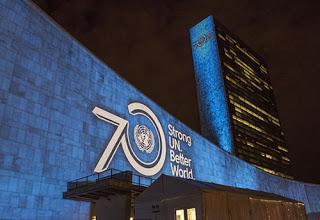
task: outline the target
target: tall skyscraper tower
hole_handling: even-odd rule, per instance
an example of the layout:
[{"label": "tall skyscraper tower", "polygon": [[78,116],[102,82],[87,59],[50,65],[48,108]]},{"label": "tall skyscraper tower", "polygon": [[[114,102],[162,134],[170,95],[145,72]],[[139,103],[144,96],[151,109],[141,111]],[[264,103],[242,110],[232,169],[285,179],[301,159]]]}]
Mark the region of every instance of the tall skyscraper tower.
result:
[{"label": "tall skyscraper tower", "polygon": [[191,28],[190,33],[197,85],[202,128],[202,132],[206,137],[215,142],[222,148],[227,151],[252,164],[258,168],[272,174],[284,177],[291,178],[289,173],[290,159],[289,159],[283,131],[281,127],[278,113],[268,71],[265,62],[240,40],[220,24],[215,21],[212,16],[210,16]]}]

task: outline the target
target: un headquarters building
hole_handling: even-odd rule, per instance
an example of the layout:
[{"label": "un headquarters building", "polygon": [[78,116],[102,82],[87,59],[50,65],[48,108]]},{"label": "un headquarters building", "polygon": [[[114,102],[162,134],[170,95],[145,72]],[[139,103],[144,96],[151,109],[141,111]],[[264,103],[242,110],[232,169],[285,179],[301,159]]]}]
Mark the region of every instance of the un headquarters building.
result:
[{"label": "un headquarters building", "polygon": [[211,16],[204,19],[190,28],[190,37],[201,122],[201,135],[190,129],[132,86],[73,38],[29,0],[0,0],[0,204],[0,219],[166,219],[179,220],[214,219],[319,219],[320,209],[320,186],[293,180],[289,171],[290,160],[279,118],[267,67],[261,58]]},{"label": "un headquarters building", "polygon": [[[281,128],[272,88],[270,81],[266,64],[249,48],[236,37],[231,34],[228,30],[216,21],[214,32],[210,32],[200,37],[200,39],[193,42],[193,48],[201,47],[209,39],[216,37],[218,48],[207,53],[218,53],[221,69],[214,73],[223,75],[214,77],[223,77],[224,93],[227,103],[228,115],[230,122],[233,143],[233,147],[225,150],[233,149],[230,151],[240,158],[269,173],[287,178],[291,178],[288,170],[290,163],[288,156],[288,151],[284,139],[284,134]],[[209,139],[215,140],[214,135],[216,131],[206,133],[206,121],[211,119],[206,113],[202,113],[202,121],[203,131]],[[213,74],[207,76],[199,67],[196,70],[197,80],[209,80]],[[198,81],[198,87],[201,91],[203,83]],[[201,105],[206,105],[209,100],[201,101]],[[203,88],[209,92],[216,88]],[[204,110],[200,112],[206,112],[205,106],[200,106]],[[209,78],[203,78],[199,74],[204,75]],[[203,98],[199,92],[199,99]],[[196,49],[194,49],[194,54],[197,54]]]}]

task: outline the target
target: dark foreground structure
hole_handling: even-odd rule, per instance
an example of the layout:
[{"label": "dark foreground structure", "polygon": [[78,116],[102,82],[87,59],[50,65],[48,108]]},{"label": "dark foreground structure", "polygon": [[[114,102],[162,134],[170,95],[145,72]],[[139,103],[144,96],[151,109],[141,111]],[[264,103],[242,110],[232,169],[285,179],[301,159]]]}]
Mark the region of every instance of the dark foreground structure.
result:
[{"label": "dark foreground structure", "polygon": [[[224,133],[226,138],[209,141],[173,117],[127,82],[97,58],[57,25],[31,2],[27,0],[0,0],[0,173],[0,219],[85,219],[94,218],[107,207],[118,213],[134,217],[134,198],[162,174],[176,177],[275,194],[290,201],[298,201],[304,204],[307,215],[316,217],[320,211],[320,186],[296,181],[269,174],[253,166],[230,153],[229,148],[232,144],[232,133]],[[218,116],[210,124],[220,131],[230,131],[230,127],[226,121],[230,120],[227,111],[211,108],[207,111]],[[221,106],[226,106],[226,96],[216,94]],[[195,56],[195,60],[207,59],[208,55],[201,53],[199,57]],[[218,82],[217,92],[225,87]],[[115,219],[109,211],[105,217]],[[212,63],[213,67],[219,67],[220,62]],[[200,36],[207,33],[207,29],[203,28],[204,33],[198,32]],[[205,45],[200,50],[211,49]]]},{"label": "dark foreground structure", "polygon": [[215,184],[184,179],[162,175],[148,188],[141,194],[137,198],[135,202],[136,219],[150,219],[154,220],[158,219],[169,220],[190,220],[201,219],[216,220],[233,219],[242,220],[255,219],[264,220],[273,219],[296,220],[302,220],[307,219],[303,203],[272,194],[268,193],[258,192],[250,190],[239,189]]}]

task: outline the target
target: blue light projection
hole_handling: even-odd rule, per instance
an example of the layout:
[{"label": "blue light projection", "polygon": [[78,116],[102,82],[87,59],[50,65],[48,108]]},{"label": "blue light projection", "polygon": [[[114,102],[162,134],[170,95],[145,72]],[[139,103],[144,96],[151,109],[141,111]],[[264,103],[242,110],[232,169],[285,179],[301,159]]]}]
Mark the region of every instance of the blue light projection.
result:
[{"label": "blue light projection", "polygon": [[[213,144],[176,119],[133,87],[100,61],[34,6],[32,2],[27,0],[0,1],[0,174],[0,219],[90,219],[90,203],[63,199],[62,194],[67,188],[67,182],[93,173],[98,161],[116,129],[115,125],[98,119],[91,111],[97,106],[130,122],[128,134],[138,158],[151,162],[156,155],[150,152],[149,157],[142,155],[147,151],[142,151],[132,135],[137,124],[141,124],[149,128],[154,135],[154,150],[157,150],[157,134],[153,124],[144,118],[130,114],[127,105],[136,101],[142,103],[152,110],[159,120],[162,127],[167,144],[165,161],[161,170],[151,178],[155,179],[162,174],[191,177],[203,181],[276,193],[305,202],[308,212],[320,211],[320,204],[315,202],[320,196],[320,187],[287,180],[269,175],[257,169]],[[194,33],[192,42],[199,46],[205,43],[202,47],[194,48],[198,81],[204,86],[214,86],[214,80],[218,83],[211,94],[205,93],[204,89],[200,89],[201,104],[216,97],[219,101],[201,110],[210,112],[206,122],[210,120],[223,129],[217,133],[219,142],[226,150],[230,144],[227,134],[226,109],[221,76],[207,73],[219,73],[218,57],[212,53],[216,51],[215,37],[212,18],[208,18],[199,26],[198,31]],[[137,173],[125,155],[122,145],[116,152],[110,164],[110,168]],[[214,115],[215,108],[218,113]]]},{"label": "blue light projection", "polygon": [[190,34],[193,58],[198,94],[202,134],[214,143],[217,142],[218,146],[228,152],[233,153],[233,147],[231,129],[224,83],[220,65],[219,54],[215,30],[215,24],[212,16],[209,16],[190,29]]}]

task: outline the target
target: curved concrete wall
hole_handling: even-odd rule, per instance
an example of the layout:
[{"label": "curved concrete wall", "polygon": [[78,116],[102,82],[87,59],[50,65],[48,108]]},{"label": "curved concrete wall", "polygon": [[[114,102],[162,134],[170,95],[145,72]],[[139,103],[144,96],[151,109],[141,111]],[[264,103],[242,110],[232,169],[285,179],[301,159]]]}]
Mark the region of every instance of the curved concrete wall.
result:
[{"label": "curved concrete wall", "polygon": [[[308,213],[320,211],[320,186],[292,181],[269,175],[255,168],[222,150],[174,118],[122,79],[61,29],[29,1],[13,0],[1,0],[0,6],[0,100],[0,219],[34,219],[38,218],[65,219],[88,219],[90,211],[88,203],[63,200],[62,195],[68,181],[91,174],[115,130],[115,126],[99,119],[91,112],[95,105],[130,121],[129,139],[134,143],[132,139],[132,124],[137,123],[128,111],[128,103],[139,102],[149,107],[159,119],[164,131],[167,144],[167,153],[165,162],[160,172],[152,177],[156,178],[162,173],[179,176],[171,168],[178,165],[183,169],[193,170],[190,178],[227,185],[271,192],[304,202]],[[120,145],[109,167],[136,172],[126,158]],[[190,145],[185,141],[180,141],[180,151],[172,150],[169,142],[172,138],[169,125],[193,139]],[[181,154],[190,160],[189,164],[182,164],[175,161],[171,154]],[[143,159],[144,152],[137,151]]]}]

